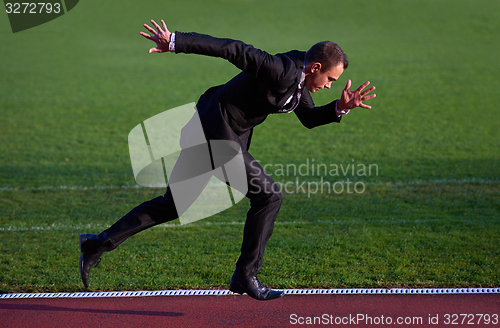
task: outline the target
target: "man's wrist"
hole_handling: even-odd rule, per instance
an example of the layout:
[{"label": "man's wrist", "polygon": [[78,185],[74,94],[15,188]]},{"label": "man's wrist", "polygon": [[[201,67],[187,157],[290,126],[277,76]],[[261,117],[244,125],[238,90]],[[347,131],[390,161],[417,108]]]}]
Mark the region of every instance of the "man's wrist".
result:
[{"label": "man's wrist", "polygon": [[338,106],[340,100],[339,98],[336,102],[335,106],[335,110],[338,117],[342,117],[340,116],[345,115],[349,113],[351,109],[343,110]]},{"label": "man's wrist", "polygon": [[170,52],[174,52],[175,54],[175,33],[171,33],[169,45],[169,50]]}]

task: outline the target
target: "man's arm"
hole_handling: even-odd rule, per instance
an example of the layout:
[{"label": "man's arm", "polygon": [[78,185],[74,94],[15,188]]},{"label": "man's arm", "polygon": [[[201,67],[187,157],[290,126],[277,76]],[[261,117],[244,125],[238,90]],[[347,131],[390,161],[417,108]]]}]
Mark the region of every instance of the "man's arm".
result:
[{"label": "man's arm", "polygon": [[[190,53],[222,58],[227,60],[246,73],[257,78],[262,81],[271,84],[278,83],[282,79],[288,78],[287,73],[294,74],[295,72],[291,63],[285,62],[281,57],[272,55],[243,42],[236,40],[224,38],[218,38],[207,35],[196,33],[183,33],[175,32],[175,53]],[[157,52],[161,53],[169,51],[172,34],[168,30],[164,21],[161,21],[162,27],[152,20],[151,22],[157,30],[153,29],[146,24],[143,26],[154,35],[151,35],[141,32],[142,36],[155,42],[158,46],[149,50],[150,53]]]},{"label": "man's arm", "polygon": [[370,109],[372,108],[362,102],[376,97],[376,94],[368,95],[367,94],[376,89],[374,87],[364,90],[370,83],[369,81],[363,84],[354,91],[350,91],[351,83],[349,79],[346,85],[342,92],[342,97],[324,106],[316,107],[315,106],[311,96],[307,91],[303,93],[299,107],[295,111],[296,115],[304,126],[310,129],[322,125],[328,124],[334,122],[340,122],[342,116],[349,113],[351,109],[358,107]]},{"label": "man's arm", "polygon": [[302,124],[307,128],[311,129],[315,127],[335,122],[338,123],[341,121],[341,115],[338,114],[336,110],[336,106],[339,100],[338,99],[330,103],[323,106],[315,107],[314,103],[310,94],[307,90],[302,95],[299,106],[296,108],[294,112]]}]

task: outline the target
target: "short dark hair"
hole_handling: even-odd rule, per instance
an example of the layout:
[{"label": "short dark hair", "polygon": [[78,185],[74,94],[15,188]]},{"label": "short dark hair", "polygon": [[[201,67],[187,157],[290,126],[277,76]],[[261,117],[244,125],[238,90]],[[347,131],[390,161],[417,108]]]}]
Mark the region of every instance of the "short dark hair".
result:
[{"label": "short dark hair", "polygon": [[349,63],[346,55],[340,47],[339,45],[334,42],[328,41],[324,41],[315,44],[308,50],[305,56],[306,62],[309,63],[319,62],[322,66],[321,71],[328,70],[332,67],[336,66],[342,62],[344,70],[347,69]]}]

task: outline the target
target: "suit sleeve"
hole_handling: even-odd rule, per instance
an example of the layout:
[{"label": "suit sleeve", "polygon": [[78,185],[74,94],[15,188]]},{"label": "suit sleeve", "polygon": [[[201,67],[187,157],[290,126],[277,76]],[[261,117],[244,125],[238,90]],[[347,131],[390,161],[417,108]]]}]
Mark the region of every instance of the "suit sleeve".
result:
[{"label": "suit sleeve", "polygon": [[335,122],[338,123],[341,121],[341,116],[337,116],[336,111],[336,104],[338,100],[336,100],[326,105],[317,107],[316,107],[308,90],[304,90],[299,105],[294,112],[304,126],[310,129],[319,126]]},{"label": "suit sleeve", "polygon": [[278,84],[283,79],[287,78],[287,73],[292,74],[294,68],[278,56],[272,55],[243,42],[236,40],[224,38],[218,38],[203,34],[193,32],[189,33],[176,32],[176,36],[175,53],[181,53],[196,54],[222,58],[227,60],[246,73],[268,84]]}]

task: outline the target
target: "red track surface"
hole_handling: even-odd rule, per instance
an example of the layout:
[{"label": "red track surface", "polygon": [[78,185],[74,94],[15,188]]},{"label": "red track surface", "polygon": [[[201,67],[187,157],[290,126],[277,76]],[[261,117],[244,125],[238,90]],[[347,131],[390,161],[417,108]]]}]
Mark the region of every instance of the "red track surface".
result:
[{"label": "red track surface", "polygon": [[[286,295],[281,299],[264,302],[256,301],[247,296],[172,296],[150,297],[13,299],[0,299],[0,327],[119,327],[123,328],[134,327],[279,327],[317,326],[334,327],[500,327],[500,317],[496,323],[485,324],[484,317],[480,323],[478,314],[500,315],[500,294],[468,294],[448,295]],[[415,321],[414,317],[422,318],[421,322],[397,324],[398,318]],[[308,318],[318,317],[315,325],[306,325]],[[436,320],[438,324],[429,324],[429,315]],[[458,315],[457,324],[453,324],[453,314]],[[470,314],[465,319],[459,314]],[[387,323],[389,316],[392,321],[391,326]]]}]

